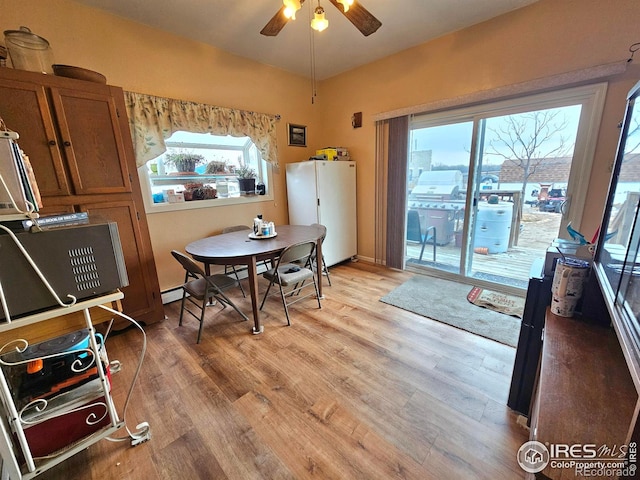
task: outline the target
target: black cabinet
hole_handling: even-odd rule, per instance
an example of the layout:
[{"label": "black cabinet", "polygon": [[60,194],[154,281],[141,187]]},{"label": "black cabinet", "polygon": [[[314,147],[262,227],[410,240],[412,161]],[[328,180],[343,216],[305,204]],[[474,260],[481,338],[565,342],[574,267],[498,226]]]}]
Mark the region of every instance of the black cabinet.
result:
[{"label": "black cabinet", "polygon": [[540,272],[533,272],[529,280],[523,315],[508,400],[508,407],[530,418],[531,402],[534,391],[542,345],[546,311],[551,302],[551,292],[552,276],[544,276],[542,258],[539,262],[535,262],[533,269],[538,264]]}]

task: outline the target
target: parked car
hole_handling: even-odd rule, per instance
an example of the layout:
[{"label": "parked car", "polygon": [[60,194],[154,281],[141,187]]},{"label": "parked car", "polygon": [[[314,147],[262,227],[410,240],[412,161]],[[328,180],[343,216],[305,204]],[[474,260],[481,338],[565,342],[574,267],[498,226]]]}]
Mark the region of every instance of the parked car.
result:
[{"label": "parked car", "polygon": [[562,204],[566,201],[566,188],[553,188],[548,191],[547,199],[539,199],[538,205],[540,212],[548,212],[561,213]]},{"label": "parked car", "polygon": [[489,184],[498,183],[500,178],[496,175],[492,174],[482,174],[481,181],[481,183],[485,183]]}]

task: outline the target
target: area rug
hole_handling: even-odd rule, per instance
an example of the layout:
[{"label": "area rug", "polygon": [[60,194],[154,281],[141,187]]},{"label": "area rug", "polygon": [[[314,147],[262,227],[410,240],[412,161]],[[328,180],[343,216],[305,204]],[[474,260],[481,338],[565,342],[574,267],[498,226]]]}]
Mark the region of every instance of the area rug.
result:
[{"label": "area rug", "polygon": [[417,314],[470,332],[513,347],[517,345],[521,321],[514,317],[485,308],[479,308],[467,300],[469,286],[464,284],[422,275],[416,275],[380,299],[380,301]]},{"label": "area rug", "polygon": [[524,306],[524,298],[488,290],[478,287],[473,287],[466,297],[468,301],[477,306],[490,309],[500,313],[516,317],[521,319],[523,314]]}]

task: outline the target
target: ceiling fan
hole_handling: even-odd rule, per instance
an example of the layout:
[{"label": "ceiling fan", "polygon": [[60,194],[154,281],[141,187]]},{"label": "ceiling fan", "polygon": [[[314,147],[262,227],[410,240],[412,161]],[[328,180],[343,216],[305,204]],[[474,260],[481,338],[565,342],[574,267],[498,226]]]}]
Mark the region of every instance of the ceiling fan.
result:
[{"label": "ceiling fan", "polygon": [[[352,0],[329,0],[364,36],[368,36],[375,32],[382,25],[380,21],[367,10],[358,2]],[[260,32],[263,36],[276,36],[290,20],[295,19],[295,11],[299,9],[305,0],[283,0],[283,5],[279,10],[269,21]],[[320,6],[318,1],[318,6],[315,10],[315,22],[320,21],[320,25],[324,21],[324,27],[317,28],[312,24],[312,28],[320,31],[325,28],[328,23],[324,17],[324,9]]]}]

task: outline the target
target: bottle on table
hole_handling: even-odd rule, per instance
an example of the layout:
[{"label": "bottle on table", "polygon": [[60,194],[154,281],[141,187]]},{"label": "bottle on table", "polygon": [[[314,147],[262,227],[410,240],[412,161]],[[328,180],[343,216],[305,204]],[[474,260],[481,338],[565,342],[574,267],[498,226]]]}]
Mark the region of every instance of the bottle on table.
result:
[{"label": "bottle on table", "polygon": [[262,220],[262,215],[258,214],[254,219],[253,223],[253,227],[254,235],[261,235],[261,229],[263,221]]}]

